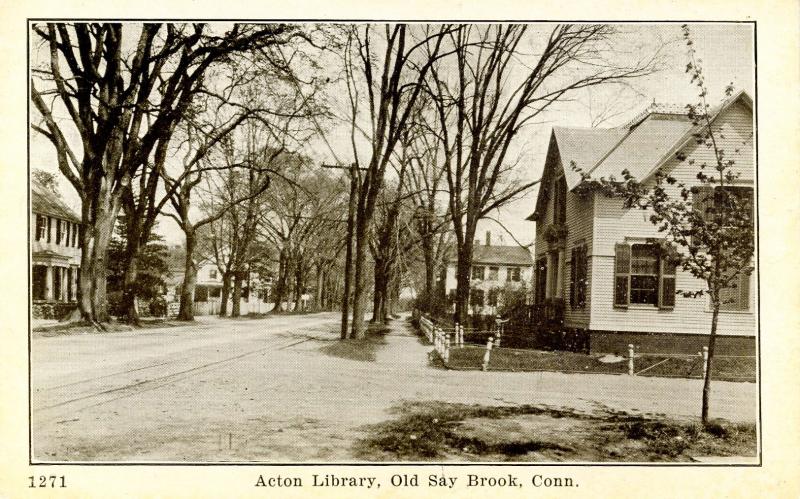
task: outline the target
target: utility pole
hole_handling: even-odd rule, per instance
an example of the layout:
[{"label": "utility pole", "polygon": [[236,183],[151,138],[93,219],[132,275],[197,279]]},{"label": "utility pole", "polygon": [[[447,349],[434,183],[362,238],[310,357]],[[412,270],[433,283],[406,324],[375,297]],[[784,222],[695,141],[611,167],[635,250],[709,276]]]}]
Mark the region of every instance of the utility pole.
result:
[{"label": "utility pole", "polygon": [[340,339],[347,339],[348,335],[348,325],[350,310],[349,304],[352,285],[353,245],[353,237],[357,203],[360,187],[360,178],[359,171],[365,168],[359,168],[357,162],[353,162],[349,166],[322,164],[323,168],[345,169],[349,170],[350,180],[350,190],[348,208],[346,245],[345,266],[345,276],[341,311],[342,309]]}]

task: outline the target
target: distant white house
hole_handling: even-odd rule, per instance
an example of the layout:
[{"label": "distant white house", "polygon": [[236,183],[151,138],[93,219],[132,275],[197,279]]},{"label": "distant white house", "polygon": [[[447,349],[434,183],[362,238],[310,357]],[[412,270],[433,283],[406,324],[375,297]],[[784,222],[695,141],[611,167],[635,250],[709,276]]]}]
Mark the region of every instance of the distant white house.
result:
[{"label": "distant white house", "polygon": [[[677,296],[675,291],[705,289],[705,283],[671,265],[646,243],[649,238],[664,237],[651,222],[647,211],[623,208],[623,200],[595,192],[579,193],[576,189],[583,179],[573,164],[594,178],[620,177],[625,168],[640,181],[648,182],[659,168],[688,186],[705,189],[695,177],[701,163],[714,164],[713,151],[695,142],[697,128],[687,117],[683,108],[653,105],[626,126],[605,129],[553,128],[535,211],[528,219],[536,222],[536,252],[535,302],[541,311],[550,307],[562,314],[564,328],[588,331],[591,351],[626,351],[629,343],[645,351],[664,350],[695,354],[707,343],[711,319],[708,299]],[[741,91],[711,111],[720,146],[735,163],[733,167],[740,175],[729,189],[752,201],[755,171],[753,141],[753,102],[748,94]],[[728,290],[719,322],[718,353],[753,355],[755,351],[756,269],[750,275],[742,275],[737,287]],[[696,192],[694,201],[708,199],[707,192]]]},{"label": "distant white house", "polygon": [[[484,243],[477,241],[474,247],[470,279],[470,314],[495,314],[502,303],[502,291],[506,289],[519,289],[523,287],[529,288],[532,282],[533,260],[530,252],[527,248],[516,245],[492,245],[491,232],[486,232]],[[454,250],[450,250],[445,271],[444,285],[445,293],[449,296],[454,296],[457,287],[456,272],[457,259]]]},{"label": "distant white house", "polygon": [[[194,296],[194,309],[195,315],[215,315],[220,311],[223,282],[222,273],[211,260],[204,258],[197,261],[197,275]],[[262,282],[257,274],[251,273],[243,284],[240,306],[241,314],[256,313],[264,313],[272,309],[270,297],[272,283],[271,279]],[[171,274],[167,281],[165,300],[169,303],[179,303],[181,287],[184,277],[185,250],[180,246],[170,247],[170,254],[169,265]],[[227,311],[231,310],[230,297]]]}]

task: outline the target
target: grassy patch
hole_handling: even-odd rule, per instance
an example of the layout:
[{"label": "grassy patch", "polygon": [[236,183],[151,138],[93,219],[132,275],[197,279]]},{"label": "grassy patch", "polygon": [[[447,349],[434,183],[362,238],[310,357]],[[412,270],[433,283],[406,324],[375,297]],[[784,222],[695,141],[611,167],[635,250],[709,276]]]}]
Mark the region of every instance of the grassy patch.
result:
[{"label": "grassy patch", "polygon": [[[517,371],[541,371],[574,372],[609,374],[626,374],[628,370],[628,360],[610,363],[601,362],[602,355],[594,355],[571,352],[497,348],[492,350],[488,370]],[[702,378],[702,360],[698,357],[679,357],[673,358],[655,355],[635,358],[635,372],[642,376],[652,376],[698,378]],[[714,360],[712,379],[728,381],[755,381],[756,365],[755,358],[720,357]],[[485,348],[474,346],[451,349],[447,367],[454,369],[481,369]]]},{"label": "grassy patch", "polygon": [[321,352],[334,357],[365,362],[374,362],[376,359],[376,353],[379,348],[386,344],[385,335],[391,330],[387,327],[382,325],[378,326],[370,325],[367,331],[365,339],[353,339],[341,340],[333,342],[320,348]]},{"label": "grassy patch", "polygon": [[705,428],[696,423],[654,418],[610,411],[594,414],[588,414],[537,406],[485,406],[454,404],[439,402],[407,403],[395,409],[398,418],[366,428],[370,435],[358,443],[356,451],[361,459],[415,461],[438,460],[501,461],[634,461],[690,461],[692,456],[754,456],[756,451],[756,432],[754,424],[713,423]]}]

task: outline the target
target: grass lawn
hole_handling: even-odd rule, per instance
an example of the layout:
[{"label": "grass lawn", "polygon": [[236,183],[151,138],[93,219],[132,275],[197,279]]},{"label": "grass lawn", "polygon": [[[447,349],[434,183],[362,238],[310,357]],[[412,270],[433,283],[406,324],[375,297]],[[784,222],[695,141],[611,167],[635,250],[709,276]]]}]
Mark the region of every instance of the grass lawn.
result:
[{"label": "grass lawn", "polygon": [[[618,362],[606,363],[599,361],[604,355],[593,355],[571,352],[530,350],[497,348],[492,350],[488,370],[575,372],[609,374],[625,374],[629,371],[627,358]],[[638,375],[650,376],[698,378],[702,377],[702,360],[698,357],[683,357],[673,358],[655,355],[635,358],[634,372]],[[712,371],[712,379],[734,381],[755,381],[756,364],[754,358],[720,357],[714,360]],[[481,369],[485,348],[474,346],[450,349],[450,357],[446,367],[453,369]]]},{"label": "grass lawn", "polygon": [[368,436],[358,443],[356,450],[360,458],[369,460],[406,461],[444,460],[467,461],[518,461],[645,462],[691,462],[695,457],[712,456],[756,456],[757,449],[755,424],[734,424],[721,421],[712,423],[704,428],[696,422],[670,420],[662,417],[632,415],[621,412],[606,411],[590,414],[530,405],[518,406],[486,406],[455,404],[440,402],[415,402],[395,408],[396,419],[367,427]]},{"label": "grass lawn", "polygon": [[320,348],[320,351],[330,356],[352,360],[367,362],[374,362],[376,359],[376,353],[379,348],[386,344],[385,335],[389,333],[390,329],[384,325],[376,325],[370,324],[364,339],[350,339],[330,342],[331,343]]}]

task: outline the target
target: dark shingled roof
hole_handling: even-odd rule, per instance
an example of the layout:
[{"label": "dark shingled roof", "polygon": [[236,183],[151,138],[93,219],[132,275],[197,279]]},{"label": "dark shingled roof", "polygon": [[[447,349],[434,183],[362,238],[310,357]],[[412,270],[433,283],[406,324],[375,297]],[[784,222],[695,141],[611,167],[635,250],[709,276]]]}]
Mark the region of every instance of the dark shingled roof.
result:
[{"label": "dark shingled roof", "polygon": [[[482,263],[487,264],[522,265],[533,266],[533,262],[529,249],[516,245],[512,246],[494,245],[490,246],[482,245],[475,245],[473,249],[473,263],[478,264]],[[456,255],[455,248],[450,248],[448,262],[456,262]]]},{"label": "dark shingled roof", "polygon": [[80,217],[60,198],[52,191],[35,180],[31,180],[31,210],[33,213],[46,215],[77,223],[81,222]]}]

